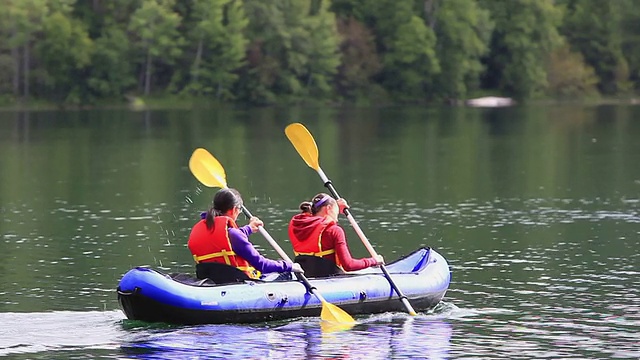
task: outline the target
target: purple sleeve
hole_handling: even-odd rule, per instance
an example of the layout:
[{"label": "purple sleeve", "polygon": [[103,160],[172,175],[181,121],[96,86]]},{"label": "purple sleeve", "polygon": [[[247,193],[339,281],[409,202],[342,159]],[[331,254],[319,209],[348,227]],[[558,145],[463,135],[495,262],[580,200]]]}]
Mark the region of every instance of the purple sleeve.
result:
[{"label": "purple sleeve", "polygon": [[[244,235],[244,237],[248,238],[252,233],[251,227],[248,225],[244,225],[246,226],[239,227],[238,230],[241,231]],[[248,239],[247,240],[248,242]]]},{"label": "purple sleeve", "polygon": [[266,258],[259,253],[249,241],[248,235],[252,233],[250,227],[247,225],[236,229],[233,228],[229,229],[229,236],[232,248],[236,254],[248,261],[250,265],[263,273],[280,272],[286,272],[291,271],[292,264],[288,262],[271,260]]}]

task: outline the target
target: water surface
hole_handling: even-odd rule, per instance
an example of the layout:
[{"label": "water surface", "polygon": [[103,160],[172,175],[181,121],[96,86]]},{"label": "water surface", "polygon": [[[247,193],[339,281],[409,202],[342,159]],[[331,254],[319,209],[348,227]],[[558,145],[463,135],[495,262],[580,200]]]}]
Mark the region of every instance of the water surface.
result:
[{"label": "water surface", "polygon": [[[640,223],[640,106],[571,106],[490,109],[402,107],[394,108],[315,108],[217,109],[134,112],[114,110],[0,113],[0,342],[0,355],[15,358],[238,358],[242,359],[301,358],[403,359],[408,358],[639,358],[640,298],[639,262]],[[291,256],[285,228],[300,202],[324,190],[317,174],[305,165],[283,134],[285,125],[296,120],[305,123],[318,143],[321,167],[352,206],[352,212],[378,252],[390,261],[420,246],[432,246],[451,263],[452,284],[442,304],[413,318],[401,312],[360,317],[355,328],[337,334],[322,334],[317,318],[248,325],[235,324],[186,327],[142,324],[125,320],[114,293],[119,279],[132,266],[149,265],[165,271],[192,271],[193,265],[185,240],[200,211],[207,208],[214,190],[200,186],[187,169],[188,159],[194,148],[205,147],[219,159],[226,170],[228,184],[244,193],[246,207],[265,221],[268,230]],[[360,258],[368,253],[344,220],[352,252]],[[276,259],[277,253],[257,234],[251,238],[262,252]]]}]

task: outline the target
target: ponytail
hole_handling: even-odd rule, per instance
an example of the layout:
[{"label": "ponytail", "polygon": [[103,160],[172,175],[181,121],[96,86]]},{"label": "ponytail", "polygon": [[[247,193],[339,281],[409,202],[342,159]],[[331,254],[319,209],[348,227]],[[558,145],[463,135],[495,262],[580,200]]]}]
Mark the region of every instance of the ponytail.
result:
[{"label": "ponytail", "polygon": [[302,202],[299,206],[299,208],[303,214],[304,213],[312,214],[312,203],[308,201],[304,201],[306,202]]},{"label": "ponytail", "polygon": [[212,206],[206,213],[205,220],[206,218],[206,226],[208,230],[213,230],[214,226],[214,217],[217,216],[215,211]]}]

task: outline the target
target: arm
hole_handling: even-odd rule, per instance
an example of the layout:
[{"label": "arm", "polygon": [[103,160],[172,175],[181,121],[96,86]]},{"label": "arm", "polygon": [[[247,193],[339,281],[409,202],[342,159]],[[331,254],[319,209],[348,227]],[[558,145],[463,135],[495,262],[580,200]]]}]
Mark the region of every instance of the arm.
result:
[{"label": "arm", "polygon": [[287,272],[292,270],[292,263],[267,259],[258,252],[248,239],[248,235],[252,233],[251,226],[247,225],[237,229],[229,229],[229,236],[232,248],[237,255],[245,259],[255,268],[263,273],[278,272]]},{"label": "arm", "polygon": [[355,271],[377,265],[376,259],[372,258],[353,259],[351,255],[348,247],[344,230],[338,224],[325,229],[325,236],[328,235],[332,237],[334,241],[334,247],[338,258],[345,271]]},{"label": "arm", "polygon": [[[237,230],[241,232],[247,239],[248,242],[248,238],[253,232],[250,226],[251,225],[244,225],[246,226],[239,227]],[[231,230],[233,230],[234,229],[230,229],[230,238],[231,236]]]}]

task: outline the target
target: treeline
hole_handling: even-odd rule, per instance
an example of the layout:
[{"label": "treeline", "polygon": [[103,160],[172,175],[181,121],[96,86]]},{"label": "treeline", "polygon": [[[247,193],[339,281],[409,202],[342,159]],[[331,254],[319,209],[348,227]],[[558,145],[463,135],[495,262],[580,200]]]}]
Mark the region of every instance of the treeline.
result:
[{"label": "treeline", "polygon": [[573,97],[629,94],[640,88],[640,0],[199,0],[1,0],[0,5],[0,102],[6,103],[36,99],[74,104],[119,100],[127,97],[176,95],[261,104],[310,100],[331,101],[453,101],[486,91],[524,99],[539,97]]}]

